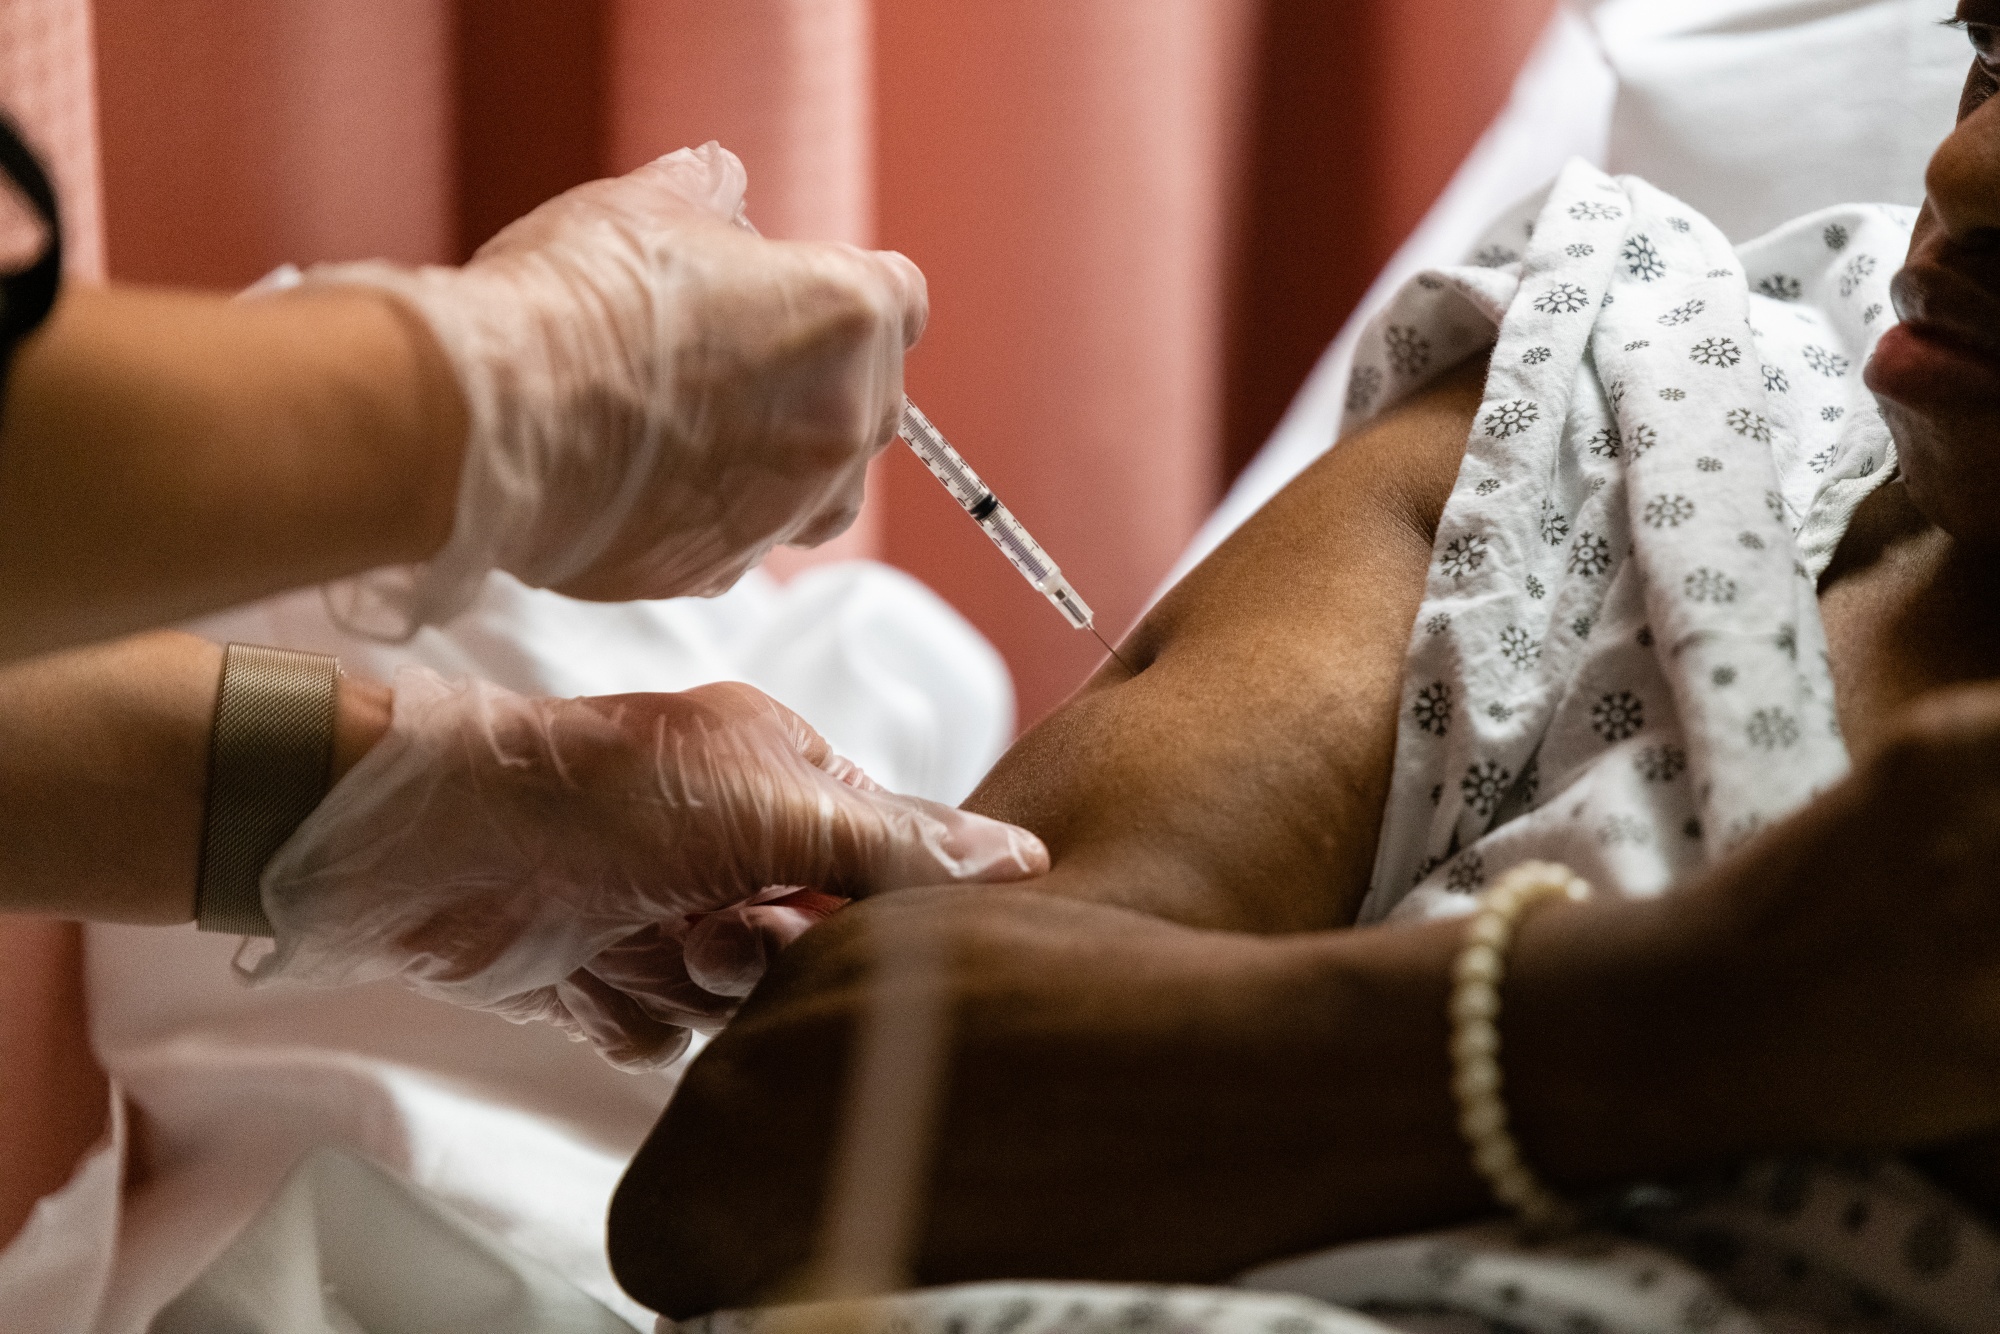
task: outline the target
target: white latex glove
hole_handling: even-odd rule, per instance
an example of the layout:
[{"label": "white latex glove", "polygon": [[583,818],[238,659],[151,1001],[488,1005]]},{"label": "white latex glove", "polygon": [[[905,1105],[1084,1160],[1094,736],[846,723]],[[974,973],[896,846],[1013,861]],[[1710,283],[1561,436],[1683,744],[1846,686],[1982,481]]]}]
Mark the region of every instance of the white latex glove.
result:
[{"label": "white latex glove", "polygon": [[545,204],[496,235],[462,268],[406,268],[379,261],[314,267],[306,284],[361,283],[388,289],[416,310],[441,344],[465,395],[470,421],[452,536],[426,565],[379,571],[335,589],[334,608],[354,629],[395,638],[463,611],[489,568],[580,598],[620,600],[722,592],[778,544],[815,545],[845,530],[859,509],[868,460],[893,438],[902,402],[902,357],[928,318],[924,277],[904,256],[841,245],[763,240],[744,221],[745,172],[735,156],[713,143],[665,156],[623,177],[587,183]]},{"label": "white latex glove", "polygon": [[690,1029],[717,1029],[759,977],[768,956],[846,898],[915,885],[1014,880],[1046,871],[1049,856],[1035,836],[1009,825],[879,788],[796,715],[750,686],[730,682],[682,692],[572,699],[523,698],[482,681],[451,682],[414,667],[398,674],[390,730],[341,780],[268,865],[261,889],[276,935],[273,951],[250,970],[252,979],[342,984],[394,976],[429,995],[523,1020],[552,1019],[627,1069],[663,1066],[684,1050]]}]

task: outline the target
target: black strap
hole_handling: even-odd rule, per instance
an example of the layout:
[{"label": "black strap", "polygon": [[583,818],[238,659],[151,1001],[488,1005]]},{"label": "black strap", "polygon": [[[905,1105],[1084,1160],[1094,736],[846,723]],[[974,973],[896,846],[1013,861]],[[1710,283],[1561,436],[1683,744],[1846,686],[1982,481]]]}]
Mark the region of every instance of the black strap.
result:
[{"label": "black strap", "polygon": [[0,276],[0,378],[4,375],[15,346],[42,323],[55,303],[60,281],[62,262],[61,231],[57,201],[46,172],[21,139],[12,121],[0,112],[0,168],[32,206],[46,229],[47,239],[43,253],[26,269]]}]

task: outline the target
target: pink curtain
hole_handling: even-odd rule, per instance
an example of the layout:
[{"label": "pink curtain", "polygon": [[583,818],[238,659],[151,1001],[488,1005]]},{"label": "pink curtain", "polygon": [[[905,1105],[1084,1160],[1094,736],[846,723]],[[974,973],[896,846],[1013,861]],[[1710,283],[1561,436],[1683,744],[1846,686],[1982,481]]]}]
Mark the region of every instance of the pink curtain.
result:
[{"label": "pink curtain", "polygon": [[[1224,483],[1269,428],[1306,367],[1493,111],[1552,0],[1501,0],[1468,9],[1449,0],[1035,0],[943,5],[920,0],[163,0],[98,0],[110,268],[118,277],[231,286],[278,263],[378,253],[409,260],[457,258],[508,219],[561,187],[712,136],[735,148],[751,167],[753,215],[770,234],[895,246],[931,275],[934,323],[911,363],[910,388],[1067,570],[1110,634],[1121,633]],[[813,560],[871,554],[908,568],[958,606],[1008,657],[1025,722],[1042,715],[1078,683],[1100,654],[1025,587],[907,456],[890,451],[857,528],[829,551],[773,558],[780,575]],[[1443,46],[1478,58],[1435,60]]]},{"label": "pink curtain", "polygon": [[[1113,638],[1124,631],[1217,495],[1225,262],[1251,5],[1244,0],[1074,0],[1060,4],[939,5],[926,0],[883,0],[878,6],[879,240],[915,257],[932,279],[933,325],[909,366],[910,391],[1057,560]],[[1023,722],[1033,721],[1072,689],[1103,654],[1021,582],[912,459],[895,456],[886,467],[884,554],[942,592],[996,642],[1014,671]]]},{"label": "pink curtain", "polygon": [[[73,274],[139,281],[236,287],[278,264],[379,254],[406,261],[453,261],[542,197],[681,145],[718,137],[750,165],[753,214],[767,233],[900,247],[931,276],[934,321],[910,365],[910,389],[1050,549],[1113,635],[1122,632],[1229,476],[1274,422],[1304,370],[1497,107],[1551,0],[813,0],[96,0],[94,8],[103,210],[93,145],[90,0],[0,0],[0,95],[54,162],[66,203]],[[102,1083],[86,1056],[74,929],[0,918],[0,1171],[0,1238],[101,1129]],[[870,554],[900,564],[948,598],[995,642],[1014,671],[1024,723],[1041,716],[1080,681],[1099,653],[1030,592],[910,458],[893,448],[879,465],[865,517],[828,555]]]},{"label": "pink curtain", "polygon": [[[873,244],[875,191],[872,85],[872,15],[869,0],[743,0],[723,6],[708,0],[610,0],[605,60],[608,94],[603,125],[602,169],[619,173],[688,143],[715,138],[742,156],[750,172],[752,219],[769,236]],[[871,499],[849,532],[820,550],[775,552],[768,567],[781,577],[818,561],[882,555],[879,466]]]},{"label": "pink curtain", "polygon": [[102,0],[96,7],[109,269],[120,280],[231,288],[243,286],[282,262],[376,255],[412,262],[452,258],[457,248],[453,12],[447,0]]},{"label": "pink curtain", "polygon": [[1242,150],[1240,224],[1233,249],[1222,451],[1224,469],[1234,473],[1262,444],[1311,366],[1397,245],[1419,220],[1503,102],[1519,67],[1554,9],[1554,0],[1378,0],[1372,3],[1264,0],[1247,96],[1252,106]]}]

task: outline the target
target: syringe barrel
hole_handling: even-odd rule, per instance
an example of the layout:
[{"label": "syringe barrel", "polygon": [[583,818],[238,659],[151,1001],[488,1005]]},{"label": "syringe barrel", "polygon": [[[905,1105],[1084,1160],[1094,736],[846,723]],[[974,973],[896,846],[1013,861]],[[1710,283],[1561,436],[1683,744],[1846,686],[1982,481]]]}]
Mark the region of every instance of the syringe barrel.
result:
[{"label": "syringe barrel", "polygon": [[1021,574],[1040,591],[1047,592],[1046,581],[1061,573],[1044,550],[1013,517],[1004,504],[996,502],[988,512],[979,518],[979,525]]},{"label": "syringe barrel", "polygon": [[900,425],[901,433],[921,460],[944,485],[957,503],[977,520],[984,518],[978,511],[994,497],[983,481],[918,408],[906,398]]},{"label": "syringe barrel", "polygon": [[1002,504],[996,502],[991,512],[980,520],[980,526],[1020,573],[1061,612],[1074,628],[1091,629],[1093,614],[1046,553]]},{"label": "syringe barrel", "polygon": [[901,420],[901,435],[969,516],[974,519],[1015,568],[1077,628],[1091,628],[1093,615],[1045,552],[926,417],[907,397]]}]

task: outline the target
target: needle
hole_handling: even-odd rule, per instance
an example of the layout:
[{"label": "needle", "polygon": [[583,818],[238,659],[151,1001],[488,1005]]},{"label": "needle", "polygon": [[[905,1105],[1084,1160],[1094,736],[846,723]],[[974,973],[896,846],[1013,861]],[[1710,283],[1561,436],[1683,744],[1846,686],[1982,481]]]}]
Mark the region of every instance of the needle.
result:
[{"label": "needle", "polygon": [[899,433],[954,499],[986,533],[1028,583],[1052,603],[1073,628],[1088,629],[1108,653],[1132,677],[1139,675],[1094,627],[1094,615],[1049,556],[924,414],[905,398]]},{"label": "needle", "polygon": [[1112,659],[1116,661],[1134,678],[1138,675],[1137,671],[1130,666],[1100,632],[1093,625],[1088,628]]}]

